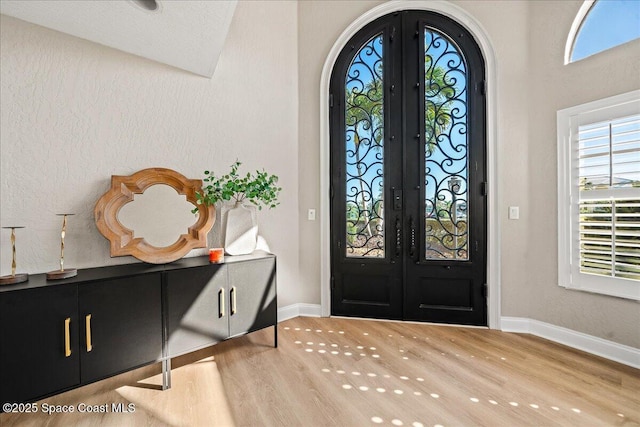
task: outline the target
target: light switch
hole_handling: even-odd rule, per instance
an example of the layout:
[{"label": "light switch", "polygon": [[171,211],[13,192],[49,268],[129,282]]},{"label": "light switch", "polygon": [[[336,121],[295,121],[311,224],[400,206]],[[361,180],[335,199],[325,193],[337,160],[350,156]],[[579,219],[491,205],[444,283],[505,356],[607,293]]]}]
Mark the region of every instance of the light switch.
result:
[{"label": "light switch", "polygon": [[316,210],[314,209],[308,209],[308,220],[313,221],[317,220],[316,219]]},{"label": "light switch", "polygon": [[509,219],[514,220],[518,220],[519,218],[519,207],[517,206],[510,206],[509,209]]}]

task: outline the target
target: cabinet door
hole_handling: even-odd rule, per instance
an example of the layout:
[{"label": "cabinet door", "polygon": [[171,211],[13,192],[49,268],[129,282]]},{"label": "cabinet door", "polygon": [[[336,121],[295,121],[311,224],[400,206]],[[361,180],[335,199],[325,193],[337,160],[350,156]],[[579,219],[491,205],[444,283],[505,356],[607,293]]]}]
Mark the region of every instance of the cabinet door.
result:
[{"label": "cabinet door", "polygon": [[168,343],[169,356],[172,357],[214,344],[228,337],[228,303],[227,270],[225,265],[211,265],[181,270],[170,271],[166,273],[166,288]]},{"label": "cabinet door", "polygon": [[79,305],[81,344],[81,378],[83,383],[91,382],[161,359],[162,355],[161,284],[161,274],[157,273],[83,284],[79,289]]},{"label": "cabinet door", "polygon": [[263,259],[228,264],[231,307],[229,322],[230,336],[233,336],[257,330],[277,323],[276,274],[275,258],[267,258]]},{"label": "cabinet door", "polygon": [[38,398],[80,384],[79,367],[77,301],[77,286],[56,286],[0,293],[0,403],[11,402],[22,402]]}]

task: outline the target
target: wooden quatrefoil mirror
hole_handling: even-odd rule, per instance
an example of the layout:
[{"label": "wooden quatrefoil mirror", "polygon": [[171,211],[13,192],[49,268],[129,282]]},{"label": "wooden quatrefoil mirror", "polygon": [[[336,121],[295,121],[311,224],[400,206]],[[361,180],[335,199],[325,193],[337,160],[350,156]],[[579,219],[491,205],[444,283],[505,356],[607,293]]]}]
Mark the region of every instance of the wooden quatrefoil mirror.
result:
[{"label": "wooden quatrefoil mirror", "polygon": [[[100,233],[110,241],[110,253],[112,257],[131,255],[142,261],[154,264],[168,263],[181,258],[193,249],[207,247],[206,237],[215,222],[215,206],[197,205],[196,200],[196,192],[201,190],[202,181],[198,179],[188,179],[176,171],[164,168],[148,168],[127,176],[112,175],[110,189],[97,202],[94,209],[95,222]],[[126,227],[125,224],[130,226],[129,222],[122,223],[122,208],[134,200],[134,195],[142,195],[150,186],[169,187],[175,190],[174,198],[180,203],[179,195],[184,196],[180,204],[187,205],[181,217],[195,207],[199,210],[197,216],[191,214],[193,221],[186,220],[193,225],[178,229],[186,232],[176,232],[175,240],[170,236],[168,240],[171,244],[160,246],[157,242],[168,241],[152,237],[137,236],[135,230]],[[142,222],[154,224],[161,232],[167,228],[167,223],[153,218],[163,213],[164,209],[146,208]]]}]

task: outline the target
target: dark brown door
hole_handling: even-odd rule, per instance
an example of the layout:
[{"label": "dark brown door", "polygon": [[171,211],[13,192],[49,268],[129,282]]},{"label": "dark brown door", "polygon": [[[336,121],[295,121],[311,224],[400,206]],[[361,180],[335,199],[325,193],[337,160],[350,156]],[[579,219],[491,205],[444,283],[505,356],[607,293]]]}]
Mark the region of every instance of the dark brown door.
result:
[{"label": "dark brown door", "polygon": [[355,35],[340,54],[333,71],[331,85],[331,221],[332,315],[340,315],[486,325],[486,198],[484,62],[479,48],[468,31],[451,19],[432,12],[406,11],[379,18]]}]

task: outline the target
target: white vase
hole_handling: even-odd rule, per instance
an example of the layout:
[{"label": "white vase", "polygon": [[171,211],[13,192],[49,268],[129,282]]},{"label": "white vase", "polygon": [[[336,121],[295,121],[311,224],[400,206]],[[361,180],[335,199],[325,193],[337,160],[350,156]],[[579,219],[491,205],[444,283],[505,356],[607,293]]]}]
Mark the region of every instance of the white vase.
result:
[{"label": "white vase", "polygon": [[229,255],[242,255],[252,253],[256,248],[258,231],[256,210],[255,206],[246,206],[241,203],[237,203],[227,211],[221,214],[227,217],[223,219],[223,226],[225,231],[224,242],[225,253]]}]

